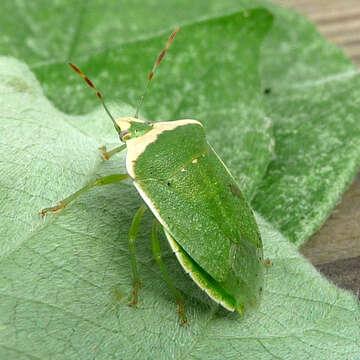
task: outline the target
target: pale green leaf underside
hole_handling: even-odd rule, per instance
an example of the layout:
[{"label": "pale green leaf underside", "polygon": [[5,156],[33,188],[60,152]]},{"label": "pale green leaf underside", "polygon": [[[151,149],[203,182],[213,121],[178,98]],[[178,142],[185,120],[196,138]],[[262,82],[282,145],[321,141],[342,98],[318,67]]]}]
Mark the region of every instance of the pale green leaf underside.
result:
[{"label": "pale green leaf underside", "polygon": [[[151,214],[146,215],[137,244],[140,271],[143,283],[139,308],[135,310],[125,305],[132,285],[127,241],[128,226],[140,200],[133,187],[128,183],[117,184],[94,190],[81,198],[62,213],[47,218],[45,222],[34,211],[79,187],[97,173],[109,173],[121,170],[124,159],[122,155],[102,164],[96,147],[100,144],[91,135],[85,135],[70,125],[77,118],[64,115],[53,108],[42,95],[40,86],[25,66],[12,59],[3,58],[0,66],[1,88],[1,108],[7,110],[1,121],[2,147],[2,172],[1,187],[7,191],[0,204],[2,224],[0,299],[0,357],[8,359],[117,359],[122,358],[217,359],[223,356],[234,358],[241,356],[251,359],[291,358],[304,359],[304,353],[312,357],[333,359],[354,358],[359,351],[359,307],[355,297],[329,284],[297,253],[296,249],[259,217],[266,255],[273,260],[274,265],[267,269],[264,299],[259,310],[242,319],[237,315],[218,308],[186,276],[162,236],[162,242],[166,263],[179,288],[184,292],[190,327],[179,327],[176,305],[151,256],[150,242]],[[100,110],[86,116],[89,122],[99,118]]]}]

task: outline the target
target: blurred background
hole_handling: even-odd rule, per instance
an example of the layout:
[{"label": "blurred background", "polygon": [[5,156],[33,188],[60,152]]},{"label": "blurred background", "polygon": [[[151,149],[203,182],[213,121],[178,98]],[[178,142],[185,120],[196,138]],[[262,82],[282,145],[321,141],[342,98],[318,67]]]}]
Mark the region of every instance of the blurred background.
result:
[{"label": "blurred background", "polygon": [[[353,291],[360,299],[360,171],[353,183],[343,195],[341,201],[323,226],[301,249],[302,254],[310,260],[322,274],[339,286]],[[278,4],[289,7],[306,16],[315,23],[322,35],[335,44],[342,48],[345,52],[356,64],[360,66],[360,0],[274,0]]]}]

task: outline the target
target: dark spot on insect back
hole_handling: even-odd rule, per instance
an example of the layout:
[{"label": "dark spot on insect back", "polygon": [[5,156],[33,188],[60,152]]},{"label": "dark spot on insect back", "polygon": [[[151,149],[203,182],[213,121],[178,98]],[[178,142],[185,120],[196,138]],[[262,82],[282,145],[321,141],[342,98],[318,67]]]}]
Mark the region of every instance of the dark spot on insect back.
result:
[{"label": "dark spot on insect back", "polygon": [[236,184],[229,184],[230,189],[233,195],[241,199],[242,199],[242,195],[240,190]]},{"label": "dark spot on insect back", "polygon": [[271,93],[271,88],[265,88],[264,90],[264,94],[268,95],[269,94]]}]

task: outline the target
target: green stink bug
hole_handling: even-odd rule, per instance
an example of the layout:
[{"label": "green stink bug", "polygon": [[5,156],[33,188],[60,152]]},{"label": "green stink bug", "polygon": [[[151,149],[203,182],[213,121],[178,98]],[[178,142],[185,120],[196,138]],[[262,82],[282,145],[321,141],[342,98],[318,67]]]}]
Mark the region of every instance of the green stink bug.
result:
[{"label": "green stink bug", "polygon": [[131,225],[129,233],[130,252],[134,284],[131,304],[136,305],[141,284],[137,269],[135,250],[135,241],[144,211],[149,208],[155,217],[152,235],[153,253],[166,281],[177,300],[181,322],[186,323],[183,297],[172,281],[162,260],[157,233],[157,228],[160,224],[171,247],[181,265],[199,287],[205,291],[211,298],[228,310],[243,313],[246,308],[256,306],[261,298],[264,262],[262,242],[254,216],[230,172],[211,146],[207,141],[202,123],[190,119],[165,122],[151,122],[138,119],[138,113],[156,69],[178,32],[178,27],[171,35],[166,45],[154,65],[134,117],[113,118],[106,105],[101,94],[85,74],[74,65],[70,65],[96,92],[124,144],[107,153],[105,148],[101,148],[104,158],[108,159],[117,152],[127,149],[126,160],[127,174],[115,174],[101,178],[86,186],[62,201],[56,206],[42,210],[42,215],[60,210],[77,197],[92,187],[104,185],[131,178],[136,189],[145,202],[136,213]]}]

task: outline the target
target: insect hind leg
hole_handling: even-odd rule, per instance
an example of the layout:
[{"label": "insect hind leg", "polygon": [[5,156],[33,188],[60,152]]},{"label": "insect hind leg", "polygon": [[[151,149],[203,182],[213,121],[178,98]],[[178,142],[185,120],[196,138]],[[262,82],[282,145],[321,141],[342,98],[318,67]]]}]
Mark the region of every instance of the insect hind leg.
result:
[{"label": "insect hind leg", "polygon": [[152,248],[154,257],[162,273],[164,278],[177,301],[178,307],[178,312],[182,325],[187,325],[188,323],[187,318],[184,311],[184,299],[182,295],[179,290],[175,287],[174,283],[169,275],[161,256],[161,251],[160,244],[158,239],[157,228],[158,222],[159,221],[155,220],[153,225],[152,232]]},{"label": "insect hind leg", "polygon": [[131,226],[129,230],[129,241],[130,257],[133,276],[133,291],[131,297],[130,305],[136,307],[138,302],[138,293],[141,287],[141,283],[137,268],[135,245],[136,238],[138,233],[142,217],[147,207],[144,203],[138,210],[133,218]]}]

